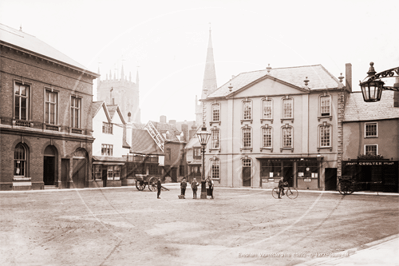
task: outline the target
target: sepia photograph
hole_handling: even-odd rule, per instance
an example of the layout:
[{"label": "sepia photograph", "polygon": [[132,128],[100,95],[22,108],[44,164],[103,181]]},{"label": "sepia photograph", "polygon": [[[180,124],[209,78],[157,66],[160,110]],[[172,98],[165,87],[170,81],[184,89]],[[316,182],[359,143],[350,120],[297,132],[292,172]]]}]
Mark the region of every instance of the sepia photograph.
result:
[{"label": "sepia photograph", "polygon": [[117,266],[122,265],[175,266],[274,265],[279,266],[354,265],[399,266],[399,67],[398,0],[281,1],[261,0],[147,0],[0,0],[0,266],[51,265]]}]

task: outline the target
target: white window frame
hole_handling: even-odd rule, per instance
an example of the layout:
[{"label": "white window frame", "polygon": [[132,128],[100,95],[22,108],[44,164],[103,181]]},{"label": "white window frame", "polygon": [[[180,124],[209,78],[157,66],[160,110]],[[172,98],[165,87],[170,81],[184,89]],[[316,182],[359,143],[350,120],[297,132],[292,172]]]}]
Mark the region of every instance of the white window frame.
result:
[{"label": "white window frame", "polygon": [[[27,177],[28,175],[28,168],[29,162],[28,149],[26,145],[22,143],[18,143],[14,148],[14,154],[13,159],[14,157],[13,164],[13,170],[14,176],[23,177]],[[16,153],[16,149],[17,147],[21,147],[23,157],[15,158]],[[23,167],[18,168],[18,167],[15,166],[18,164]],[[23,169],[23,173],[22,171],[21,169]],[[18,174],[17,172],[18,170]]]},{"label": "white window frame", "polygon": [[220,149],[220,129],[215,127],[211,129],[211,149]]},{"label": "white window frame", "polygon": [[376,154],[374,155],[378,155],[379,154],[378,151],[378,145],[376,144],[365,144],[364,147],[364,154],[367,155],[367,147],[371,147],[372,146],[376,147]]},{"label": "white window frame", "polygon": [[[71,119],[70,124],[72,128],[76,128],[80,129],[81,127],[81,117],[82,103],[82,99],[81,97],[71,96],[71,106],[70,110],[71,114],[70,119]],[[76,123],[76,119],[77,121],[77,127],[75,127]],[[74,105],[79,102],[78,106]],[[77,110],[77,114],[76,116],[76,112]]]},{"label": "white window frame", "polygon": [[[248,99],[247,99],[242,102],[242,119],[245,121],[252,120],[253,118],[253,112],[252,101]],[[249,108],[249,111],[246,109]]]},{"label": "white window frame", "polygon": [[[319,147],[322,148],[330,148],[332,145],[332,137],[331,139],[332,133],[332,129],[331,125],[327,124],[328,125],[323,125],[319,126]],[[323,145],[323,138],[322,134],[324,129],[328,129],[329,132],[328,133],[329,136],[328,141],[329,145]]]},{"label": "white window frame", "polygon": [[[241,128],[242,136],[241,140],[242,142],[242,146],[241,150],[252,150],[253,142],[252,137],[253,139],[252,128],[248,126],[246,126]],[[246,140],[245,142],[245,137],[246,133],[248,133],[250,134],[249,143],[250,144],[249,146],[245,146]]]},{"label": "white window frame", "polygon": [[[331,113],[332,109],[331,106],[332,102],[331,104],[332,99],[330,95],[326,94],[325,95],[321,95],[319,98],[319,116],[322,117],[328,117],[332,116]],[[324,107],[323,104],[323,98],[324,98],[328,99],[328,115],[323,115],[323,108],[327,107],[326,104]],[[326,112],[325,114],[327,114]]]},{"label": "white window frame", "polygon": [[[282,119],[293,119],[294,115],[294,99],[290,97],[287,97],[282,99]],[[285,102],[290,102],[291,104],[291,116],[286,116],[286,113]]]},{"label": "white window frame", "polygon": [[[13,109],[14,119],[24,121],[29,121],[30,119],[30,114],[31,86],[26,84],[23,84],[19,82],[14,82],[13,95]],[[26,99],[25,118],[26,119],[22,119],[22,98]],[[17,88],[19,93],[21,88],[21,87],[25,87],[25,94],[23,97],[20,93],[16,94]],[[17,97],[18,99],[19,108],[18,113],[18,118],[16,111],[15,113]]]},{"label": "white window frame", "polygon": [[[290,124],[285,124],[285,125],[281,127],[281,145],[280,152],[282,152],[282,150],[291,150],[293,153],[294,147],[294,130],[293,126],[289,125]],[[285,129],[290,129],[291,135],[291,139],[290,137],[291,143],[291,145],[290,146],[286,146],[285,143],[284,133]]]},{"label": "white window frame", "polygon": [[[59,115],[58,108],[59,104],[58,97],[58,91],[56,91],[49,89],[45,89],[45,112],[44,110],[45,123],[51,125],[57,125],[58,123],[58,113]],[[50,117],[51,117],[50,112],[51,105],[52,106],[54,106],[54,121],[52,124]],[[55,102],[54,102],[49,99],[51,95],[55,95]]]},{"label": "white window frame", "polygon": [[113,156],[113,144],[101,144],[101,155],[104,156]]},{"label": "white window frame", "polygon": [[[219,103],[216,103],[212,104],[212,120],[210,121],[215,122],[220,122],[220,105]],[[214,118],[217,117],[217,119]]]},{"label": "white window frame", "polygon": [[113,134],[113,125],[112,123],[104,122],[103,120],[102,125],[102,133],[107,134]]},{"label": "white window frame", "polygon": [[[367,138],[378,138],[378,122],[366,122],[364,125],[364,137]],[[367,126],[370,125],[375,125],[376,127],[376,134],[374,135],[367,135]]]},{"label": "white window frame", "polygon": [[220,160],[217,158],[209,160],[211,161],[211,172],[210,170],[211,174],[211,178],[214,179],[220,179]]},{"label": "white window frame", "polygon": [[[273,147],[273,128],[269,126],[265,126],[267,127],[262,127],[261,130],[261,138],[262,148],[266,148],[265,149],[269,148],[269,149]],[[270,146],[266,146],[265,143],[265,136],[266,131],[270,131]]]},{"label": "white window frame", "polygon": [[[273,119],[273,103],[272,99],[264,98],[266,99],[262,99],[262,106],[261,110],[262,114],[261,115],[262,119]],[[270,115],[268,116],[265,115],[265,109],[266,107],[270,107]],[[266,102],[268,104],[270,104],[270,106],[266,106]]]}]

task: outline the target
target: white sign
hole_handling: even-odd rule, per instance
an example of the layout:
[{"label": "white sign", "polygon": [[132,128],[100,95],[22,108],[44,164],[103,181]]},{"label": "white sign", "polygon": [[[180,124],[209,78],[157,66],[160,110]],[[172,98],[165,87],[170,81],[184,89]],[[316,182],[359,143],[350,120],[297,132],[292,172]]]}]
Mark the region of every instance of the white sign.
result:
[{"label": "white sign", "polygon": [[269,177],[273,177],[273,172],[270,172],[269,175]]}]

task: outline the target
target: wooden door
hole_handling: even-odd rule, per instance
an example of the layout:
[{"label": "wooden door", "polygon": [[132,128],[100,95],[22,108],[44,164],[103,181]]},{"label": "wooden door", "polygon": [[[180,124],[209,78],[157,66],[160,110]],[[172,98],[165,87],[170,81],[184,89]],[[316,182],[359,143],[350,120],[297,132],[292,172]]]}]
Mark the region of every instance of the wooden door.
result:
[{"label": "wooden door", "polygon": [[44,185],[54,185],[55,183],[55,157],[45,156],[44,155],[43,170],[43,179]]},{"label": "wooden door", "polygon": [[244,186],[251,186],[251,167],[243,167],[242,169],[243,185]]},{"label": "wooden door", "polygon": [[72,177],[75,189],[76,188],[84,188],[86,172],[86,160],[84,159],[73,159],[73,175]]}]

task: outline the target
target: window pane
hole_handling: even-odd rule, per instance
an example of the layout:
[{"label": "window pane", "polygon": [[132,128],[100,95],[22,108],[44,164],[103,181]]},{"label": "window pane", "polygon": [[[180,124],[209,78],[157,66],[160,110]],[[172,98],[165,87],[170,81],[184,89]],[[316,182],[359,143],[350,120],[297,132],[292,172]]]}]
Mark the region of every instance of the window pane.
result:
[{"label": "window pane", "polygon": [[20,109],[21,111],[21,115],[20,119],[22,120],[26,120],[27,118],[27,102],[26,100],[28,99],[24,98],[21,97],[21,105]]},{"label": "window pane", "polygon": [[20,93],[22,96],[26,96],[27,95],[27,91],[25,86],[20,86]]}]

